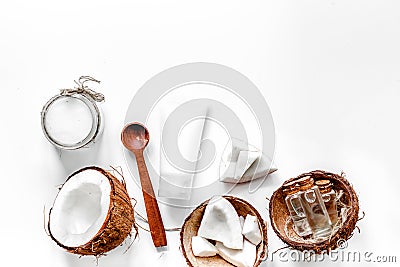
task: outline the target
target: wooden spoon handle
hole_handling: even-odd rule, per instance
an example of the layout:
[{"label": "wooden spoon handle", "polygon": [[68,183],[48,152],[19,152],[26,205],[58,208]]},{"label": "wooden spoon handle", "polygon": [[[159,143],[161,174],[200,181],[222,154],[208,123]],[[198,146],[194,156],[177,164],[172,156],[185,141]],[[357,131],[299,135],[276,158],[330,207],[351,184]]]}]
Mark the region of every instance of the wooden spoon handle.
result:
[{"label": "wooden spoon handle", "polygon": [[160,212],[151,181],[148,172],[145,161],[143,155],[143,150],[138,151],[134,151],[135,155],[139,172],[142,190],[147,216],[153,242],[155,247],[159,247],[166,246],[167,242],[165,230]]}]

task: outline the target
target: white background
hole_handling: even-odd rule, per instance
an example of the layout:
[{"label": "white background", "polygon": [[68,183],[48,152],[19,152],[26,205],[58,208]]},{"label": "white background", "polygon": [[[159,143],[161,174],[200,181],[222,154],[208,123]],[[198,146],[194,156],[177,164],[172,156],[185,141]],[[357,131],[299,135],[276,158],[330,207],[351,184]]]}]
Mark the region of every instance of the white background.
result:
[{"label": "white background", "polygon": [[[0,266],[97,266],[93,258],[82,258],[66,253],[47,237],[43,228],[43,208],[51,203],[58,186],[74,170],[87,165],[122,166],[127,173],[119,137],[127,108],[135,92],[145,81],[166,68],[187,62],[206,61],[227,65],[246,75],[257,85],[269,104],[275,121],[277,141],[275,161],[280,170],[265,182],[261,196],[269,196],[286,179],[312,169],[323,169],[335,172],[344,171],[358,193],[362,210],[366,212],[366,218],[358,224],[361,229],[349,242],[349,251],[372,252],[376,255],[400,255],[398,251],[399,187],[398,170],[400,95],[400,1],[337,1],[333,0],[303,1],[144,1],[140,2],[126,1],[2,1],[0,5],[0,59],[2,175],[0,235]],[[45,140],[40,127],[40,111],[45,102],[56,93],[58,88],[70,86],[76,77],[89,74],[103,81],[100,87],[107,98],[103,107],[106,117],[106,128],[100,145],[93,154],[81,155],[64,155],[60,158],[56,150]],[[171,250],[163,255],[156,253],[146,232],[141,232],[141,236],[128,253],[118,250],[99,260],[99,266],[186,266],[178,248],[178,233],[167,233]],[[267,201],[262,197],[250,199],[267,220]],[[283,244],[269,227],[270,251],[280,248]],[[267,260],[267,266],[304,265]],[[356,263],[332,263],[328,261],[323,264],[352,267]],[[381,266],[374,262],[369,266]]]}]

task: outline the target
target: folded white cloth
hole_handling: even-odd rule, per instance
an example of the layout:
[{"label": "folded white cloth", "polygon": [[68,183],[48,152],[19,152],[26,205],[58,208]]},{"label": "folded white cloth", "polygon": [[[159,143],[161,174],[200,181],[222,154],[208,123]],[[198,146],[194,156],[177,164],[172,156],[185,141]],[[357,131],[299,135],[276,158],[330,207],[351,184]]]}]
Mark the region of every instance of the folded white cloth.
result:
[{"label": "folded white cloth", "polygon": [[[189,200],[191,195],[193,181],[196,171],[196,164],[187,164],[179,162],[180,156],[169,160],[166,153],[163,148],[163,145],[168,144],[173,144],[178,146],[177,140],[176,131],[168,128],[169,127],[178,127],[175,125],[166,125],[162,128],[163,134],[160,152],[160,176],[158,192],[158,196],[175,199]],[[198,110],[197,115],[198,119],[190,125],[187,125],[186,133],[179,135],[179,153],[185,158],[181,160],[187,160],[195,162],[198,160],[203,133],[206,119],[207,111],[206,106],[202,110]],[[185,169],[179,168],[186,165]]]},{"label": "folded white cloth", "polygon": [[233,183],[242,183],[264,177],[277,170],[272,161],[268,156],[263,154],[262,151],[253,146],[239,139],[233,138],[228,143],[221,159],[220,168],[220,176],[219,180],[222,182]]}]

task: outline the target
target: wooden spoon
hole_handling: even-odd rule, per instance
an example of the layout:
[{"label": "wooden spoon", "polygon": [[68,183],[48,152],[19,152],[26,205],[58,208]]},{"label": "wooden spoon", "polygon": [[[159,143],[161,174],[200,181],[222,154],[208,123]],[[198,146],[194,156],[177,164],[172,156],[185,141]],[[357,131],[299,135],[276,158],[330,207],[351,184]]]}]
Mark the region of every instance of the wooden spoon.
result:
[{"label": "wooden spoon", "polygon": [[143,196],[149,225],[153,242],[156,248],[157,247],[167,246],[167,242],[165,230],[160,212],[151,181],[148,172],[145,161],[143,156],[143,152],[149,141],[149,133],[147,129],[144,125],[135,122],[125,126],[121,134],[121,138],[122,142],[127,149],[134,153],[137,162]]}]

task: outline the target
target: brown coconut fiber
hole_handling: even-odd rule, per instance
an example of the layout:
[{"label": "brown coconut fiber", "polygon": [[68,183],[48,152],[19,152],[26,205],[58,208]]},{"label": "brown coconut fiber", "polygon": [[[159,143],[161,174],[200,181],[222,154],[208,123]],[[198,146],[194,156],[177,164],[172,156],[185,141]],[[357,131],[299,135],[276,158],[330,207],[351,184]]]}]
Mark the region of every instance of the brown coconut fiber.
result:
[{"label": "brown coconut fiber", "polygon": [[[207,257],[197,257],[192,253],[191,240],[193,236],[197,236],[198,231],[204,212],[209,200],[207,200],[198,206],[185,220],[180,233],[181,250],[189,267],[195,267],[205,266],[218,267],[225,267],[234,266],[223,259],[219,256]],[[245,217],[248,214],[255,216],[258,218],[260,228],[262,235],[262,242],[257,247],[257,257],[254,266],[259,266],[262,261],[267,257],[267,225],[262,218],[256,209],[246,201],[236,197],[230,196],[222,196],[226,199],[233,205],[239,216]]]},{"label": "brown coconut fiber", "polygon": [[107,177],[111,187],[110,200],[110,204],[107,216],[101,228],[95,236],[87,243],[78,247],[69,247],[64,245],[54,238],[51,232],[50,226],[51,214],[52,209],[50,209],[49,215],[48,230],[51,238],[61,247],[71,253],[82,255],[92,255],[97,257],[100,256],[122,244],[122,243],[131,232],[134,226],[137,233],[137,229],[135,225],[134,212],[131,200],[128,194],[125,183],[121,183],[115,176],[101,168],[92,166],[93,167],[87,167],[77,171],[67,178],[66,182],[75,175],[85,170],[90,169],[97,170]]},{"label": "brown coconut fiber", "polygon": [[342,192],[342,196],[340,198],[340,205],[345,207],[346,214],[344,216],[340,216],[340,223],[333,232],[331,236],[327,239],[319,241],[310,241],[300,238],[293,229],[293,225],[289,215],[289,212],[286,206],[282,186],[274,192],[270,200],[269,206],[270,218],[273,229],[280,239],[284,241],[288,245],[293,248],[302,251],[307,250],[311,250],[318,254],[331,251],[337,248],[343,240],[348,240],[352,235],[358,220],[359,208],[359,204],[357,195],[350,183],[345,179],[343,174],[340,175],[318,170],[309,173],[305,173],[287,181],[290,181],[307,176],[311,176],[315,181],[325,179],[329,179],[333,185],[333,189],[337,192]]}]

